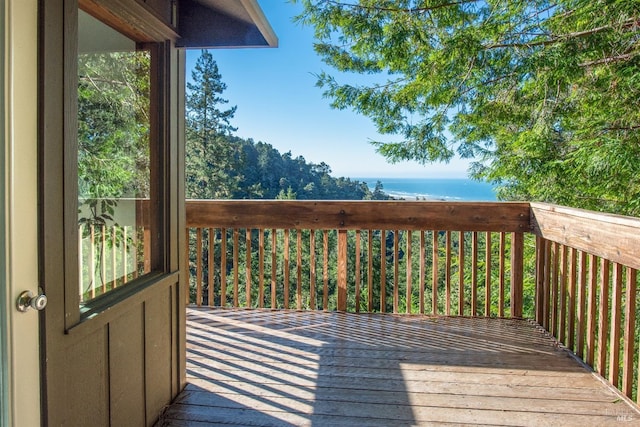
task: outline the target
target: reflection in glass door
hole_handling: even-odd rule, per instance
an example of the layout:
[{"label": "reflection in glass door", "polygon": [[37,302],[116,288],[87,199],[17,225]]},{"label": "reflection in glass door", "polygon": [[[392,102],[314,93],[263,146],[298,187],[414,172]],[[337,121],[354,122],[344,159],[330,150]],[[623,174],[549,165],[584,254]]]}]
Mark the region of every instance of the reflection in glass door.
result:
[{"label": "reflection in glass door", "polygon": [[150,270],[150,234],[148,214],[151,191],[150,166],[150,80],[151,52],[140,48],[135,42],[80,10],[79,14],[78,67],[78,160],[79,291],[81,304],[129,283]]}]

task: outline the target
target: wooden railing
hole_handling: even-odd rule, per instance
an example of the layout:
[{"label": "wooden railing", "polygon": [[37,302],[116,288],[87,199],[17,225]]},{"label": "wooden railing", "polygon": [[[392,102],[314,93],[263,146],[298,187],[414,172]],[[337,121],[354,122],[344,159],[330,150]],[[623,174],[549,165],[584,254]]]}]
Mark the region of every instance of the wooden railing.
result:
[{"label": "wooden railing", "polygon": [[638,397],[638,345],[637,304],[637,270],[640,266],[640,219],[610,215],[543,204],[531,203],[532,230],[536,237],[536,321],[596,371],[629,397]]},{"label": "wooden railing", "polygon": [[191,281],[189,301],[198,305],[281,308],[458,315],[522,316],[523,258],[524,232],[529,231],[529,203],[456,203],[434,202],[237,201],[187,201],[187,233]]},{"label": "wooden railing", "polygon": [[[640,219],[603,214],[539,203],[503,203],[283,201],[187,201],[187,257],[190,275],[188,303],[224,307],[311,309],[419,314],[514,317],[532,317],[570,350],[629,397],[638,400],[638,339],[637,270],[640,266]],[[529,269],[524,262],[535,258]]]},{"label": "wooden railing", "polygon": [[149,214],[149,199],[113,199],[114,212],[100,212],[109,215],[109,220],[97,221],[89,210],[85,208],[85,220],[78,225],[78,259],[79,295],[81,303],[88,301],[111,290],[122,286],[151,270],[150,250],[151,232]]}]

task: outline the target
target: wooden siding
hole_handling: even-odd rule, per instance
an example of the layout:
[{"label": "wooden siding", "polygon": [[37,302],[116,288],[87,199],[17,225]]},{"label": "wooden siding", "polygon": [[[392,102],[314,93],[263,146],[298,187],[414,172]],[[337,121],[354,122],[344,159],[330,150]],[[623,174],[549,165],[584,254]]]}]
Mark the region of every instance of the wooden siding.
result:
[{"label": "wooden siding", "polygon": [[635,406],[582,365],[538,326],[526,320],[454,317],[440,317],[281,311],[188,309],[188,386],[161,418],[157,426],[196,426],[215,425],[272,426],[276,425],[351,426],[428,425],[443,423],[478,425],[522,425],[605,426],[624,421],[630,426],[640,423],[640,414]]},{"label": "wooden siding", "polygon": [[91,425],[95,426],[152,425],[162,409],[177,393],[182,386],[179,382],[176,353],[181,338],[175,325],[183,309],[176,274],[167,278],[112,308],[91,321],[70,329],[64,339],[60,339],[55,352],[51,350],[47,364],[58,368],[47,373],[50,384],[58,384],[57,388],[48,395],[48,405],[57,405],[65,411],[49,411],[49,425]]}]

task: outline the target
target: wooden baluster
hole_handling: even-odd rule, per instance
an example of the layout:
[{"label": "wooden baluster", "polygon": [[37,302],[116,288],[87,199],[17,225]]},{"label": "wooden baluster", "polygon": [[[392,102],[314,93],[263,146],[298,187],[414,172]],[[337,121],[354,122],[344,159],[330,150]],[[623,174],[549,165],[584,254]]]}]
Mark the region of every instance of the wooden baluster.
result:
[{"label": "wooden baluster", "polygon": [[128,227],[124,226],[122,229],[122,264],[123,278],[122,283],[127,283],[129,280],[129,243],[127,242],[129,239],[127,231]]},{"label": "wooden baluster", "polygon": [[505,233],[500,231],[499,252],[500,252],[499,259],[499,290],[498,313],[498,317],[504,317],[505,295],[505,256],[506,258]]},{"label": "wooden baluster", "polygon": [[559,309],[559,282],[560,284],[559,276],[560,254],[560,245],[554,241],[552,249],[552,260],[551,283],[551,292],[552,304],[550,328],[549,330],[554,336],[558,337],[558,327],[559,321],[558,317]]},{"label": "wooden baluster", "polygon": [[399,231],[394,229],[393,234],[393,259],[394,263],[393,282],[393,313],[398,313],[399,305],[399,241]]},{"label": "wooden baluster", "polygon": [[215,229],[209,227],[208,232],[208,245],[209,243],[208,252],[208,305],[212,308],[215,304],[214,282],[215,276],[215,264],[214,260],[215,250]]},{"label": "wooden baluster", "polygon": [[[535,319],[538,324],[545,327],[544,322],[544,285],[546,266],[544,253],[545,255],[546,240],[539,236],[536,236],[536,269],[535,273],[536,287],[535,307],[536,311]],[[503,233],[501,233],[501,243],[500,247],[501,255],[500,259],[501,261],[500,271],[503,269],[502,260],[502,252],[503,248],[502,243],[502,239]],[[503,303],[499,303],[499,317],[503,317],[502,310]],[[500,293],[502,298],[503,291],[501,288]]]},{"label": "wooden baluster", "polygon": [[297,256],[296,259],[296,268],[297,276],[296,291],[297,289],[296,295],[297,309],[300,310],[302,309],[302,230],[298,229],[296,232],[296,252]]},{"label": "wooden baluster", "polygon": [[595,255],[589,255],[589,281],[587,305],[587,320],[586,343],[587,348],[585,361],[589,366],[594,367],[595,344],[596,330],[596,321],[597,317],[596,308],[596,299],[598,279],[597,258]]},{"label": "wooden baluster", "polygon": [[361,234],[360,230],[355,230],[355,311],[356,313],[360,312],[361,286]]},{"label": "wooden baluster", "polygon": [[106,267],[107,262],[106,261],[106,239],[107,229],[106,225],[100,225],[101,245],[100,256],[101,278],[101,283],[102,293],[107,292],[107,283],[106,276],[107,272]]},{"label": "wooden baluster", "polygon": [[384,313],[386,310],[386,261],[387,263],[386,254],[386,231],[381,229],[380,234],[380,239],[381,243],[380,250],[380,312]]},{"label": "wooden baluster", "polygon": [[617,388],[619,384],[620,350],[621,315],[622,294],[623,266],[618,263],[614,263],[613,274],[613,290],[611,313],[610,337],[609,348],[609,381]]},{"label": "wooden baluster", "polygon": [[149,227],[145,227],[143,230],[143,258],[144,272],[145,274],[151,272],[151,231]]},{"label": "wooden baluster", "polygon": [[512,232],[511,259],[511,293],[510,297],[511,307],[511,318],[522,318],[523,314],[523,278],[524,268],[523,264],[524,250],[524,235],[520,232]]},{"label": "wooden baluster", "polygon": [[597,372],[601,374],[604,378],[606,375],[606,356],[608,332],[609,304],[609,282],[610,276],[609,269],[610,263],[605,258],[601,259],[600,274],[600,288],[599,311],[598,317],[599,321],[598,330],[598,353]]},{"label": "wooden baluster", "polygon": [[316,310],[316,246],[316,230],[311,229],[310,232],[310,240],[309,244],[310,258],[310,308],[312,310]]},{"label": "wooden baluster", "polygon": [[559,295],[560,299],[559,308],[559,328],[556,335],[561,343],[565,344],[567,309],[567,281],[568,247],[563,244],[560,256],[560,276]]},{"label": "wooden baluster", "polygon": [[492,236],[491,232],[486,232],[485,259],[485,300],[484,315],[489,318],[491,314],[491,287],[492,259]]},{"label": "wooden baluster", "polygon": [[420,275],[419,282],[420,286],[419,293],[419,310],[420,314],[425,314],[425,286],[426,264],[426,259],[425,231],[421,229],[420,234],[420,262],[419,260],[420,268]]},{"label": "wooden baluster", "polygon": [[577,285],[576,281],[577,277],[577,252],[573,247],[570,251],[569,286],[568,311],[568,319],[567,323],[568,329],[568,334],[567,345],[570,350],[575,350],[574,346],[575,342],[576,318],[576,291]]},{"label": "wooden baluster", "polygon": [[[112,281],[112,287],[115,288],[117,287],[118,274],[117,273],[118,270],[117,265],[117,244],[116,246],[117,238],[117,227],[114,225],[112,228],[111,256],[112,260],[112,267],[111,271]],[[187,243],[185,244],[186,260],[186,265],[187,271],[190,272],[189,257],[189,252],[190,248],[189,241],[189,230],[187,227]],[[186,303],[189,304],[189,285],[190,281],[188,273],[186,290],[187,292],[187,299]]]},{"label": "wooden baluster", "polygon": [[[185,259],[186,276],[185,297],[185,303],[186,305],[190,304],[190,285],[191,281],[190,258],[190,230],[187,226],[185,236],[185,251],[184,255]],[[115,244],[116,230],[114,225],[112,248],[113,276],[113,283],[115,289],[117,281],[116,266],[116,246]]]},{"label": "wooden baluster", "polygon": [[346,311],[347,305],[347,259],[348,255],[347,246],[347,230],[338,230],[338,276],[337,280],[338,284],[337,305],[337,311]]},{"label": "wooden baluster", "polygon": [[626,292],[625,297],[625,316],[624,337],[623,369],[622,390],[628,398],[632,397],[634,377],[635,336],[636,318],[636,299],[637,277],[637,271],[631,268],[627,268]]},{"label": "wooden baluster", "polygon": [[272,228],[271,233],[271,308],[274,309],[278,308],[277,301],[277,230]]},{"label": "wooden baluster", "polygon": [[368,275],[367,279],[368,287],[368,304],[367,308],[369,313],[373,312],[373,230],[368,230],[368,253],[367,257],[368,269]]},{"label": "wooden baluster", "polygon": [[258,257],[259,261],[258,270],[259,268],[258,279],[258,308],[264,308],[264,301],[265,295],[264,282],[265,266],[264,268],[265,254],[265,242],[264,238],[265,230],[263,229],[258,229],[258,236],[259,252]]},{"label": "wooden baluster", "polygon": [[252,287],[252,250],[251,233],[251,229],[246,229],[245,234],[245,246],[246,258],[245,265],[245,289],[246,307],[251,309],[252,303],[252,299],[251,295]]},{"label": "wooden baluster", "polygon": [[438,242],[439,238],[439,234],[436,230],[432,231],[433,235],[432,248],[432,315],[438,315],[438,299],[439,263],[439,246]]},{"label": "wooden baluster", "polygon": [[78,238],[78,263],[79,285],[79,301],[84,302],[85,285],[84,274],[84,256],[83,233],[84,225],[79,225]]},{"label": "wooden baluster", "polygon": [[233,307],[238,309],[239,305],[239,229],[233,228],[233,253],[232,257],[233,267]]},{"label": "wooden baluster", "polygon": [[472,255],[471,266],[471,316],[476,318],[477,314],[477,285],[478,263],[478,232],[472,232],[471,255]]},{"label": "wooden baluster", "polygon": [[543,299],[543,327],[548,331],[550,330],[551,302],[552,295],[550,294],[551,290],[552,261],[551,244],[548,240],[544,239],[544,270]]},{"label": "wooden baluster", "polygon": [[284,308],[289,310],[290,273],[290,230],[285,228],[284,233]]},{"label": "wooden baluster", "polygon": [[122,247],[123,279],[123,284],[127,283],[128,281],[128,270],[127,266],[128,262],[127,251],[128,244],[127,243],[128,238],[127,235],[127,227],[123,225],[123,243]]},{"label": "wooden baluster", "polygon": [[221,279],[220,302],[220,306],[224,308],[227,306],[227,292],[226,288],[227,280],[226,274],[227,270],[227,229],[222,227],[221,231],[221,235],[222,239],[221,244],[221,268],[220,275]]},{"label": "wooden baluster", "polygon": [[132,262],[133,260],[132,278],[134,279],[138,277],[138,243],[139,245],[138,238],[138,231],[136,226],[132,226],[132,243],[131,248],[132,248],[131,252],[133,253]]},{"label": "wooden baluster", "polygon": [[445,313],[447,316],[451,315],[451,231],[447,230],[445,234]]},{"label": "wooden baluster", "polygon": [[[95,252],[95,227],[92,223],[90,226],[90,260],[89,264],[90,268],[89,276],[90,280],[90,296],[92,299],[96,297],[96,282],[95,271],[96,267]],[[126,267],[125,270],[126,273]]]},{"label": "wooden baluster", "polygon": [[202,243],[202,228],[197,228],[196,233],[196,302],[197,307],[201,306],[202,300]]},{"label": "wooden baluster", "polygon": [[406,313],[411,315],[412,297],[412,231],[408,229],[407,234],[407,241],[405,258],[406,260]]},{"label": "wooden baluster", "polygon": [[463,316],[464,314],[464,298],[465,294],[464,289],[464,274],[465,270],[464,266],[465,262],[465,234],[463,231],[459,231],[458,254],[458,259],[459,269],[458,273],[459,281],[458,315]]},{"label": "wooden baluster", "polygon": [[586,315],[585,311],[586,307],[586,286],[587,270],[586,272],[587,264],[587,254],[582,251],[579,251],[578,258],[579,271],[578,278],[578,293],[577,330],[576,355],[584,360],[585,333],[586,319]]},{"label": "wooden baluster", "polygon": [[328,230],[323,230],[323,310],[328,310],[328,258]]}]

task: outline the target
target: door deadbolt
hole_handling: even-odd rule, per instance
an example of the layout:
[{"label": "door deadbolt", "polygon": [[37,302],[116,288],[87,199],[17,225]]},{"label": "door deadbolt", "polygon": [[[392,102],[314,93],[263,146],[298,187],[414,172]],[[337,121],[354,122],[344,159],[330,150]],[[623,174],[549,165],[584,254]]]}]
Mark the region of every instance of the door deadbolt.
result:
[{"label": "door deadbolt", "polygon": [[42,310],[46,307],[47,303],[47,297],[42,292],[38,295],[34,295],[32,291],[25,291],[20,294],[17,300],[16,304],[17,308],[20,312],[25,312],[32,308],[38,311]]}]

